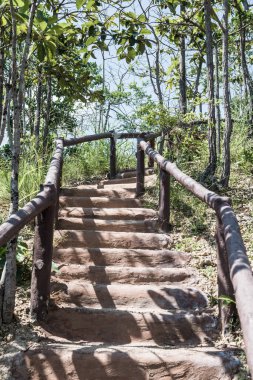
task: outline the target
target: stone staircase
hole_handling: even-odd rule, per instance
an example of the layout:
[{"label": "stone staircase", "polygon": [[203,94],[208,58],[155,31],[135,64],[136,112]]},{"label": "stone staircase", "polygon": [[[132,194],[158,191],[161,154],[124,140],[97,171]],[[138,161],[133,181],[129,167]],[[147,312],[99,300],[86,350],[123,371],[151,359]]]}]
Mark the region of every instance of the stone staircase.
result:
[{"label": "stone staircase", "polygon": [[[48,319],[42,326],[47,336],[46,340],[37,347],[28,350],[17,358],[12,379],[47,379],[51,380],[64,379],[102,380],[107,379],[123,380],[170,379],[219,380],[233,379],[238,366],[238,360],[234,358],[230,352],[215,349],[212,342],[218,337],[217,321],[204,293],[196,287],[198,283],[198,274],[189,266],[191,255],[170,250],[171,237],[158,231],[156,211],[143,208],[141,201],[135,198],[135,180],[128,172],[124,178],[104,181],[97,185],[79,186],[75,188],[65,188],[61,190],[58,229],[55,233],[55,245],[54,260],[60,269],[52,277],[50,309]],[[153,181],[153,174],[146,177],[147,185]]]}]

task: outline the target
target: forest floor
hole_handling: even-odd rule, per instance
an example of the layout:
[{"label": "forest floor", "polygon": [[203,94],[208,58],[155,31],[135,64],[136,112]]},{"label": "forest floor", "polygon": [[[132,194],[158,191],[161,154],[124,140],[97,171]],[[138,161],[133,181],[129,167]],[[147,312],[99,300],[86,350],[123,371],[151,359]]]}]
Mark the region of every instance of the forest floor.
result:
[{"label": "forest floor", "polygon": [[[175,184],[172,184],[172,206],[171,215],[173,243],[172,249],[189,252],[193,254],[191,265],[197,269],[202,275],[201,286],[208,296],[211,305],[217,309],[216,276],[216,251],[214,235],[215,229],[215,213]],[[16,302],[15,319],[11,325],[2,325],[0,332],[1,343],[0,348],[0,366],[1,380],[11,379],[8,370],[8,360],[16,351],[25,351],[43,341],[45,337],[40,327],[31,321],[29,315],[29,300],[30,296],[29,281],[29,267],[32,260],[28,260],[25,267],[19,266],[20,276]],[[242,234],[251,263],[253,264],[253,242],[252,238],[253,230],[253,177],[234,172],[229,189],[226,193],[232,200],[233,206],[240,225]],[[217,341],[216,345],[221,348],[230,347],[236,351],[243,364],[240,374],[235,379],[242,380],[250,379],[245,363],[245,357],[242,350],[243,346],[242,335],[237,321],[228,332],[226,336]],[[144,197],[145,204],[150,207],[157,208],[157,189],[151,189]],[[31,232],[28,228],[23,235],[24,239],[28,239],[28,246],[31,258]]]}]

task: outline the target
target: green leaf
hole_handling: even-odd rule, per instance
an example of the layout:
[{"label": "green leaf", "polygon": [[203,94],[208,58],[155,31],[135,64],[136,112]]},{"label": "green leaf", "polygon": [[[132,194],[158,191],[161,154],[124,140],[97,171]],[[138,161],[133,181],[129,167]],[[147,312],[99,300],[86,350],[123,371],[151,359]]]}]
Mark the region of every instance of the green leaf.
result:
[{"label": "green leaf", "polygon": [[48,18],[48,24],[51,25],[55,23],[57,23],[57,19],[58,21],[57,16],[58,15],[54,15]]},{"label": "green leaf", "polygon": [[15,0],[14,3],[15,5],[19,7],[23,7],[25,4],[23,0]]},{"label": "green leaf", "polygon": [[221,296],[220,297],[219,295],[218,300],[222,300],[224,303],[224,304],[228,305],[232,303],[232,304],[236,304],[236,303],[231,297],[224,295]]},{"label": "green leaf", "polygon": [[23,33],[26,33],[27,29],[27,28],[26,24],[23,23],[17,26],[17,34],[19,35]]},{"label": "green leaf", "polygon": [[126,12],[126,15],[131,18],[136,19],[137,15],[133,12]]},{"label": "green leaf", "polygon": [[134,59],[136,56],[136,52],[134,48],[130,47],[129,46],[127,54],[127,58],[131,60],[130,61]]},{"label": "green leaf", "polygon": [[146,20],[145,16],[143,14],[139,16],[138,19],[140,22],[145,22]]},{"label": "green leaf", "polygon": [[39,44],[37,48],[38,54],[38,58],[40,62],[43,62],[45,58],[46,54],[44,46],[41,44]]},{"label": "green leaf", "polygon": [[140,34],[150,34],[151,33],[149,29],[145,28],[144,28],[140,30]]},{"label": "green leaf", "polygon": [[39,24],[41,31],[45,31],[45,30],[47,27],[47,22],[45,21],[40,22]]},{"label": "green leaf", "polygon": [[89,0],[86,6],[87,11],[88,10],[92,10],[90,9],[94,6],[95,0]]},{"label": "green leaf", "polygon": [[2,26],[5,26],[7,23],[7,21],[5,17],[3,16],[1,19]]},{"label": "green leaf", "polygon": [[97,39],[97,37],[95,36],[90,36],[86,41],[86,46],[88,46],[94,43]]},{"label": "green leaf", "polygon": [[76,6],[78,10],[85,4],[86,0],[76,0]]},{"label": "green leaf", "polygon": [[145,44],[141,42],[138,44],[138,52],[139,54],[143,54],[145,51]]}]

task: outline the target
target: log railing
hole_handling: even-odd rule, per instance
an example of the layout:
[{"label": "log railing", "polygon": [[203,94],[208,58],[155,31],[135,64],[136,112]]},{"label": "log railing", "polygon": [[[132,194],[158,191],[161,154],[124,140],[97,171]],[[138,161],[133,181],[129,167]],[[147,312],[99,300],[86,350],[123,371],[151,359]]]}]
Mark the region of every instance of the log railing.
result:
[{"label": "log railing", "polygon": [[57,223],[58,207],[64,148],[86,142],[104,139],[110,139],[110,178],[115,178],[117,170],[116,159],[116,139],[131,138],[137,139],[137,150],[136,197],[145,193],[145,152],[148,157],[148,166],[153,167],[155,161],[159,166],[160,185],[159,208],[158,215],[161,229],[166,232],[170,229],[170,178],[172,177],[185,188],[215,211],[217,223],[216,233],[217,251],[218,293],[221,327],[223,331],[234,310],[234,303],[227,305],[223,302],[221,296],[225,296],[235,301],[240,320],[246,349],[247,361],[250,369],[253,374],[253,281],[251,268],[242,239],[238,223],[228,198],[220,196],[210,191],[178,169],[176,165],[165,159],[154,150],[155,140],[160,134],[148,133],[125,133],[117,134],[113,131],[105,133],[67,140],[59,139],[56,143],[56,150],[53,157],[46,177],[45,184],[41,186],[41,191],[21,209],[0,226],[0,246],[4,245],[18,234],[21,229],[35,218],[35,227],[33,261],[31,288],[31,314],[35,319],[42,320],[47,316],[50,288],[50,279],[53,249],[53,235],[54,227]]},{"label": "log railing", "polygon": [[[160,194],[159,215],[162,229],[167,231],[169,227],[170,193],[169,179],[171,175],[176,181],[215,211],[217,221],[216,228],[218,287],[219,312],[221,327],[223,332],[227,324],[235,309],[235,304],[239,316],[246,350],[247,362],[252,374],[253,374],[253,282],[252,271],[240,231],[239,225],[233,210],[231,206],[229,198],[220,196],[215,193],[210,191],[177,168],[176,164],[165,159],[157,152],[144,140],[140,140],[138,149],[144,152],[157,163],[160,170]],[[139,153],[137,158],[143,162],[137,162],[137,185],[140,180],[142,184],[142,192],[144,192],[144,179],[145,171],[140,172],[138,168],[144,168],[144,157]],[[223,297],[231,300],[230,305],[222,300]]]},{"label": "log railing", "polygon": [[106,139],[110,139],[110,178],[116,177],[116,140],[127,138],[141,138],[149,140],[155,139],[160,134],[146,133],[125,133],[117,134],[113,131],[105,133],[85,136],[80,138],[65,140],[60,138],[56,142],[56,149],[52,158],[46,177],[45,182],[41,187],[40,191],[35,197],[16,213],[10,216],[8,220],[0,226],[0,246],[4,246],[11,240],[16,237],[22,228],[35,219],[34,245],[31,286],[31,316],[35,319],[41,320],[45,319],[48,309],[48,303],[50,292],[50,280],[53,250],[53,233],[54,229],[57,225],[59,198],[62,172],[63,158],[63,153],[64,147],[75,145],[82,143]]}]

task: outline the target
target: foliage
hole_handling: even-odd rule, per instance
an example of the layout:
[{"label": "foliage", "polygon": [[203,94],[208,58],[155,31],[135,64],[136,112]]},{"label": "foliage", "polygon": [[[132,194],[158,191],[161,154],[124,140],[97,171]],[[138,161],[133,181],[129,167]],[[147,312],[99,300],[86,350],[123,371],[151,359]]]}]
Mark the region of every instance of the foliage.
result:
[{"label": "foliage", "polygon": [[[109,171],[109,165],[110,145],[108,141],[100,140],[89,143],[85,143],[74,147],[67,148],[65,152],[63,172],[63,184],[68,185],[66,184],[87,180],[93,177],[99,177],[103,178]],[[131,142],[129,143],[117,143],[117,166],[119,170],[125,168],[132,168],[136,166],[135,154],[133,154],[134,148]]]}]

